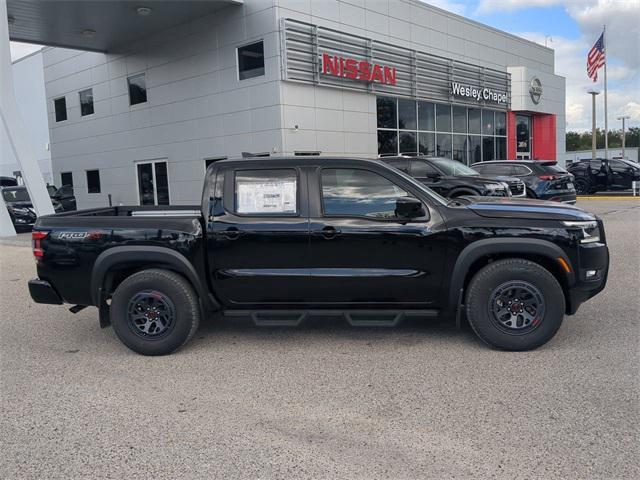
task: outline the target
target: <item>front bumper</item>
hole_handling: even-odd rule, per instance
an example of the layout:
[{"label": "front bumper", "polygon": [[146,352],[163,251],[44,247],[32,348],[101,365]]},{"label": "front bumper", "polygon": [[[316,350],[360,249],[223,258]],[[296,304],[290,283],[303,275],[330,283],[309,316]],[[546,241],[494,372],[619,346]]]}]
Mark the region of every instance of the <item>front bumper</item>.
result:
[{"label": "front bumper", "polygon": [[33,279],[28,282],[29,292],[34,302],[46,304],[55,304],[59,305],[64,303],[62,299],[49,282],[38,279]]},{"label": "front bumper", "polygon": [[581,245],[579,249],[579,267],[575,272],[576,278],[576,282],[569,290],[569,301],[567,307],[567,314],[571,315],[576,313],[580,305],[599,293],[605,288],[608,276],[609,262],[609,251],[607,245],[603,243],[594,243],[590,244]]}]

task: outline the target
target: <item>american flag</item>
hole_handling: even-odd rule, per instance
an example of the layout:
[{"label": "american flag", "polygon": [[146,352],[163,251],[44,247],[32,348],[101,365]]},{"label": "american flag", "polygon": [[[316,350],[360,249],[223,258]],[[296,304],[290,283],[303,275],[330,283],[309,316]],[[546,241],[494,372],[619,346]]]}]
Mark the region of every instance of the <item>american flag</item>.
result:
[{"label": "american flag", "polygon": [[604,37],[604,32],[603,32],[588,54],[587,61],[587,69],[588,77],[591,78],[595,83],[597,80],[597,75],[598,69],[605,65]]}]

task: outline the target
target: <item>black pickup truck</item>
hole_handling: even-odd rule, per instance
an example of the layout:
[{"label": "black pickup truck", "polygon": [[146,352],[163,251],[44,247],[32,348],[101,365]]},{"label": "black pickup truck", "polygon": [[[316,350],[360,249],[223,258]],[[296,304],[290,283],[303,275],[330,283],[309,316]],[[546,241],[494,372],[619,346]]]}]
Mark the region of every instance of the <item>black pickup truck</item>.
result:
[{"label": "black pickup truck", "polygon": [[131,349],[145,355],[168,354],[186,343],[194,334],[201,318],[214,312],[231,317],[248,317],[260,325],[296,325],[309,316],[341,316],[354,326],[395,325],[407,316],[444,317],[460,323],[465,317],[480,338],[494,347],[511,350],[535,349],[553,337],[566,314],[575,314],[580,304],[604,289],[610,260],[602,220],[578,208],[544,201],[508,198],[464,197],[448,201],[403,172],[375,160],[319,157],[227,160],[213,163],[206,173],[201,207],[110,207],[38,217],[33,233],[33,251],[37,261],[38,278],[28,282],[31,295],[35,302],[53,304],[70,303],[74,313],[86,306],[97,306],[101,326],[112,324],[119,338]]}]

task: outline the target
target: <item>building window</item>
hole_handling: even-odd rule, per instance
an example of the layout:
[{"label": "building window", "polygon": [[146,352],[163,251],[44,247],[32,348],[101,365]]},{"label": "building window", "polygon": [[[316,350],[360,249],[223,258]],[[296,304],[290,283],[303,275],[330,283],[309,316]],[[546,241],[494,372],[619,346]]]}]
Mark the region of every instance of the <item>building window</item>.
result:
[{"label": "building window", "polygon": [[143,73],[127,78],[129,94],[130,105],[134,105],[147,102],[146,81],[145,74]]},{"label": "building window", "polygon": [[81,116],[85,116],[90,115],[94,113],[93,93],[91,88],[79,92],[80,106],[81,112]]},{"label": "building window", "polygon": [[62,97],[54,100],[55,116],[56,122],[64,121],[67,120],[66,97]]},{"label": "building window", "polygon": [[243,80],[265,75],[264,52],[263,40],[255,43],[237,48],[239,80]]},{"label": "building window", "polygon": [[73,177],[72,172],[62,172],[60,173],[61,181],[61,186],[68,186],[73,187]]},{"label": "building window", "polygon": [[140,205],[170,205],[167,161],[152,161],[152,162],[140,163],[137,164],[137,175]]},{"label": "building window", "polygon": [[502,111],[469,107],[458,105],[440,104],[381,96],[377,98],[377,121],[378,155],[417,154],[445,157],[467,164],[494,159],[506,159],[506,113]]},{"label": "building window", "polygon": [[100,175],[99,170],[86,170],[87,182],[87,187],[88,193],[101,193],[100,179]]}]

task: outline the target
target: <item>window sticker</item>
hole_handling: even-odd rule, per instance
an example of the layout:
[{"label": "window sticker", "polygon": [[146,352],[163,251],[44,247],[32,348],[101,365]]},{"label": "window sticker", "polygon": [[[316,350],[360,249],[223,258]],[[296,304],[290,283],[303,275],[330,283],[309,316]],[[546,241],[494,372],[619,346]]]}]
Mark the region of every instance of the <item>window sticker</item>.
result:
[{"label": "window sticker", "polygon": [[237,213],[244,214],[264,214],[285,213],[287,214],[296,213],[297,209],[296,200],[296,179],[264,181],[250,181],[237,179],[236,183],[237,193]]}]

